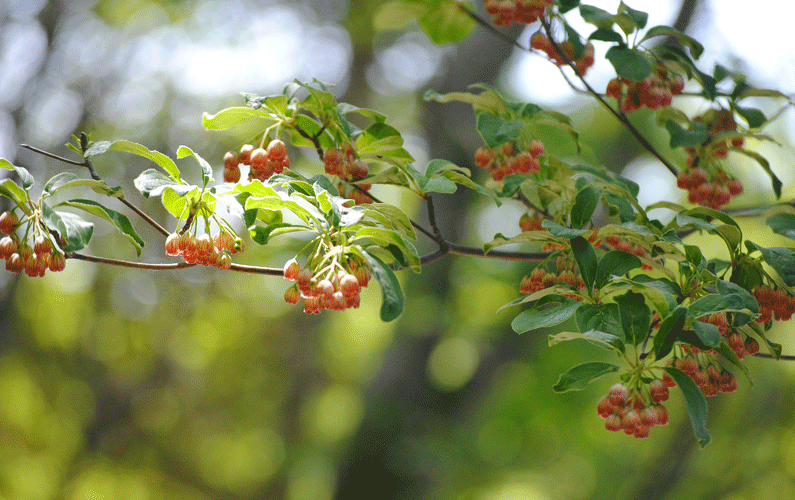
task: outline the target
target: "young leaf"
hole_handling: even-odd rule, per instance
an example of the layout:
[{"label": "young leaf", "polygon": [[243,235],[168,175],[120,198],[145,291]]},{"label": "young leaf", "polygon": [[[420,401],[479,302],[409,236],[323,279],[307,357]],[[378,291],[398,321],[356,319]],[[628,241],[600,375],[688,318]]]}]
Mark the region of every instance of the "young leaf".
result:
[{"label": "young leaf", "polygon": [[613,364],[595,361],[583,363],[573,367],[565,373],[560,375],[558,382],[553,387],[554,392],[564,392],[572,390],[582,390],[591,382],[606,374],[618,371],[619,367]]},{"label": "young leaf", "polygon": [[582,304],[581,302],[557,295],[550,295],[540,300],[530,309],[525,310],[515,317],[511,324],[512,329],[517,333],[521,334],[533,330],[556,325],[570,318]]},{"label": "young leaf", "polygon": [[619,306],[614,303],[608,303],[599,305],[591,304],[584,304],[577,310],[575,318],[580,332],[587,332],[596,331],[603,332],[618,337],[623,343],[625,340],[620,314]]},{"label": "young leaf", "polygon": [[[206,130],[225,130],[240,126],[252,119],[261,120],[262,127],[263,129],[277,122],[275,118],[268,116],[263,110],[256,108],[250,104],[246,106],[225,108],[212,116],[205,112],[202,117],[202,121],[203,125]],[[247,103],[254,103],[254,100],[247,98]]]},{"label": "young leaf", "polygon": [[600,331],[592,330],[583,333],[566,331],[555,334],[550,334],[548,338],[548,345],[551,347],[562,342],[581,339],[608,350],[617,351],[622,354],[625,352],[624,341],[617,336]]},{"label": "young leaf", "polygon": [[91,179],[82,178],[71,172],[60,172],[51,178],[45,185],[43,191],[43,195],[48,196],[52,195],[60,190],[73,187],[84,186],[90,187],[94,191],[100,194],[123,199],[124,195],[121,187],[112,188],[106,185],[103,181]]},{"label": "young leaf", "polygon": [[25,207],[24,203],[28,200],[28,192],[21,188],[14,180],[7,178],[0,181],[0,195],[4,196],[14,201],[18,205]]},{"label": "young leaf", "polygon": [[762,127],[767,121],[765,114],[761,110],[754,108],[745,108],[738,106],[734,106],[734,110],[741,116],[745,119],[751,129],[756,129]]},{"label": "young leaf", "polygon": [[188,156],[192,156],[196,159],[200,166],[203,186],[207,186],[208,183],[214,180],[212,177],[213,171],[209,163],[190,148],[186,146],[180,146],[177,152],[177,158],[180,159]]},{"label": "young leaf", "polygon": [[626,13],[632,20],[637,29],[642,29],[645,27],[648,20],[648,13],[634,9],[633,9],[628,6],[622,1],[619,6],[618,13]]},{"label": "young leaf", "polygon": [[672,27],[661,25],[649,28],[639,43],[641,43],[653,37],[664,36],[675,38],[680,44],[689,48],[694,58],[698,59],[703,52],[704,48],[702,44],[696,40]]},{"label": "young leaf", "polygon": [[760,154],[754,151],[750,151],[746,149],[731,148],[732,151],[740,153],[753,159],[762,167],[771,179],[773,189],[777,199],[781,199],[782,182],[774,173],[771,168],[768,160]]},{"label": "young leaf", "polygon": [[378,258],[372,255],[360,248],[359,250],[369,263],[372,276],[379,282],[382,290],[382,306],[380,312],[381,321],[388,322],[394,320],[401,314],[404,308],[404,296],[399,281],[390,267],[385,264]]},{"label": "young leaf", "polygon": [[19,167],[12,164],[6,159],[0,158],[0,168],[4,168],[10,170],[14,170],[18,175],[22,184],[22,188],[27,191],[31,188],[35,181],[33,177],[28,170],[23,167]]},{"label": "young leaf", "polygon": [[134,185],[145,198],[152,196],[160,196],[166,187],[172,188],[178,195],[184,195],[196,188],[196,186],[183,184],[155,169],[149,169],[142,172],[134,181]]},{"label": "young leaf", "polygon": [[175,181],[180,182],[180,173],[174,161],[167,156],[157,151],[150,150],[144,146],[127,140],[119,140],[111,143],[104,141],[95,143],[85,152],[84,157],[87,159],[93,156],[109,151],[121,151],[131,153],[148,159],[161,166]]},{"label": "young leaf", "polygon": [[542,222],[542,226],[548,229],[551,234],[557,237],[565,239],[572,239],[587,233],[591,231],[587,229],[574,229],[565,227],[555,223],[549,220],[545,220]]},{"label": "young leaf", "polygon": [[84,220],[76,214],[65,212],[58,212],[53,210],[43,200],[40,204],[43,217],[48,227],[58,232],[59,235],[66,240],[66,244],[63,250],[67,252],[73,252],[83,249],[89,242],[93,233],[93,224]]},{"label": "young leaf", "polygon": [[682,391],[685,398],[686,405],[691,421],[694,433],[699,442],[700,446],[703,448],[708,444],[711,438],[706,428],[706,424],[708,412],[707,402],[703,392],[689,376],[680,370],[672,367],[666,367],[665,370],[676,383]]},{"label": "young leaf", "polygon": [[136,249],[137,255],[141,256],[142,247],[146,244],[139,236],[130,222],[128,217],[123,214],[116,212],[105,207],[101,204],[92,200],[82,199],[73,199],[61,203],[57,206],[67,206],[80,209],[99,217],[113,224],[130,242]]},{"label": "young leaf", "polygon": [[592,245],[582,236],[578,236],[570,240],[571,244],[572,252],[583,280],[589,293],[593,288],[594,283],[596,276],[598,263],[597,260],[597,255]]}]

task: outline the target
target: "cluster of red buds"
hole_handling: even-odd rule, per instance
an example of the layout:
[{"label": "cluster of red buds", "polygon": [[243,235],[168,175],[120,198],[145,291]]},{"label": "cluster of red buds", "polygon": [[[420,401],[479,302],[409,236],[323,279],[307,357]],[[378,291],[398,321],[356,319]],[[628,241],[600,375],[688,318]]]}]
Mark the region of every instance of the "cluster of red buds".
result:
[{"label": "cluster of red buds", "polygon": [[348,143],[343,143],[340,148],[331,148],[326,150],[323,157],[325,170],[326,174],[338,177],[343,180],[354,181],[365,179],[369,172],[367,164],[364,160],[356,157],[356,152],[352,144]]},{"label": "cluster of red buds", "polygon": [[514,142],[508,142],[497,148],[482,147],[477,150],[475,156],[475,164],[480,167],[488,169],[491,176],[495,181],[501,181],[506,175],[538,172],[540,168],[539,157],[545,154],[544,144],[538,140],[533,140],[525,150],[517,152]]},{"label": "cluster of red buds", "polygon": [[709,137],[702,145],[695,148],[684,148],[688,155],[687,164],[692,167],[697,166],[697,162],[708,161],[714,157],[719,159],[726,158],[728,154],[729,147],[740,148],[744,146],[744,139],[740,136],[733,137],[728,142],[724,139],[716,141],[716,136],[724,132],[732,132],[737,130],[737,125],[731,110],[720,108],[722,109],[711,109],[700,116],[694,118],[692,122],[703,123],[709,133]]},{"label": "cluster of red buds", "polygon": [[[552,286],[563,283],[568,284],[576,290],[581,290],[587,288],[582,278],[576,270],[574,261],[571,257],[559,256],[556,261],[556,272],[550,272],[541,265],[535,268],[530,275],[525,277],[520,284],[520,292],[528,295]],[[579,295],[573,294],[569,297],[576,299],[582,299]]]},{"label": "cluster of red buds", "polygon": [[610,388],[609,393],[601,398],[597,405],[597,412],[605,421],[605,429],[615,432],[622,430],[628,435],[632,435],[638,438],[648,438],[650,429],[656,426],[663,426],[668,424],[668,413],[666,407],[660,403],[669,399],[669,388],[676,385],[666,374],[662,379],[655,379],[648,384],[648,395],[649,403],[644,402],[644,398],[640,390],[631,392],[623,384],[617,383]]},{"label": "cluster of red buds", "polygon": [[485,7],[487,12],[492,18],[493,23],[497,26],[505,26],[509,25],[513,22],[524,24],[532,24],[545,15],[546,9],[554,4],[554,0],[484,0]]},{"label": "cluster of red buds", "polygon": [[682,346],[686,353],[685,357],[675,358],[672,363],[674,367],[682,371],[690,377],[702,391],[705,396],[714,396],[720,393],[729,393],[737,391],[737,379],[732,373],[726,370],[717,363],[714,355],[705,353],[700,353],[697,348],[690,346]]},{"label": "cluster of red buds", "polygon": [[6,261],[5,269],[15,273],[25,272],[29,277],[43,277],[48,269],[54,272],[62,271],[65,267],[65,255],[57,249],[46,232],[36,227],[39,234],[33,238],[32,247],[27,239],[31,224],[28,220],[24,238],[20,238],[16,233],[22,224],[14,211],[8,211],[0,214],[0,231],[7,236],[0,238],[0,257]]},{"label": "cluster of red buds", "polygon": [[277,139],[271,141],[266,148],[256,148],[252,145],[248,144],[242,146],[239,153],[227,152],[224,156],[224,181],[234,183],[240,182],[241,174],[239,165],[241,164],[249,167],[249,180],[257,179],[264,181],[268,179],[274,174],[281,174],[285,168],[289,168],[291,164],[290,158],[287,154],[286,146],[283,141]]},{"label": "cluster of red buds", "polygon": [[292,259],[285,264],[283,274],[286,280],[297,282],[287,290],[284,296],[286,303],[295,304],[303,297],[304,301],[304,313],[309,314],[319,314],[323,309],[332,310],[343,310],[347,308],[358,308],[360,304],[359,296],[361,289],[367,286],[371,278],[368,264],[349,257],[346,269],[339,264],[317,272],[307,268],[303,270],[296,259]]},{"label": "cluster of red buds", "polygon": [[778,321],[789,321],[795,312],[795,296],[788,295],[786,291],[780,288],[772,289],[767,286],[760,286],[753,290],[753,294],[759,305],[759,310],[760,314],[755,321],[759,323],[769,323],[774,319]]},{"label": "cluster of red buds", "polygon": [[738,179],[729,177],[724,171],[718,170],[713,173],[708,182],[707,178],[708,173],[701,167],[690,170],[682,171],[677,176],[677,187],[688,190],[688,200],[692,203],[703,205],[714,209],[718,209],[731,201],[731,198],[740,195],[743,191],[743,185]]},{"label": "cluster of red buds", "polygon": [[759,350],[759,345],[757,341],[751,337],[747,337],[743,338],[741,334],[730,326],[729,321],[725,312],[719,312],[697,318],[699,321],[711,324],[717,326],[721,334],[724,338],[731,349],[737,354],[738,358],[743,359],[746,354],[751,355],[756,354]]},{"label": "cluster of red buds", "polygon": [[531,48],[544,52],[557,66],[563,66],[567,64],[566,60],[573,62],[578,74],[584,75],[587,71],[594,63],[594,48],[593,44],[589,42],[585,44],[582,53],[575,60],[574,45],[569,41],[564,41],[559,44],[560,49],[563,51],[563,55],[558,51],[553,43],[540,31],[534,34],[531,38]]},{"label": "cluster of red buds", "polygon": [[166,254],[170,256],[181,256],[186,263],[216,267],[220,270],[230,269],[232,262],[231,256],[244,250],[244,240],[223,229],[213,237],[205,233],[197,236],[187,231],[182,234],[173,233],[168,236],[165,243]]},{"label": "cluster of red buds", "polygon": [[[610,249],[627,252],[642,258],[651,259],[651,254],[647,248],[639,244],[630,242],[624,238],[617,235],[610,235],[601,240],[602,245]],[[652,268],[649,264],[643,263],[642,266],[642,270],[651,270]]]},{"label": "cluster of red buds", "polygon": [[669,72],[665,65],[657,65],[649,76],[640,81],[616,78],[609,81],[606,90],[606,95],[617,99],[622,112],[628,113],[642,107],[654,110],[660,108],[671,106],[673,96],[682,94],[684,86],[684,79],[678,74]]}]

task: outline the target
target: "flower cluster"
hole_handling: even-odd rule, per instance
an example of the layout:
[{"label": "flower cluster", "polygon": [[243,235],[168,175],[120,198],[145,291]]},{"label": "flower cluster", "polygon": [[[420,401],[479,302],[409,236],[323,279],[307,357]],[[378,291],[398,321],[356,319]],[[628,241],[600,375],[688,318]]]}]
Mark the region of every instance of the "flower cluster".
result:
[{"label": "flower cluster", "polygon": [[165,243],[166,254],[170,256],[177,256],[181,255],[186,263],[216,267],[220,270],[230,269],[232,263],[231,256],[244,250],[244,243],[242,239],[224,229],[223,229],[213,237],[205,233],[197,236],[188,231],[181,234],[173,233],[168,236]]},{"label": "flower cluster", "polygon": [[[582,278],[576,270],[574,259],[570,257],[559,256],[556,261],[556,267],[557,271],[553,273],[546,270],[544,266],[540,265],[533,270],[530,275],[525,277],[520,284],[520,292],[528,295],[549,287],[559,284],[567,284],[576,290],[584,290],[586,286]],[[572,294],[571,298],[581,300],[580,295]]]},{"label": "flower cluster", "polygon": [[[0,232],[7,234],[0,239],[0,257],[6,261],[5,269],[15,273],[25,272],[29,277],[43,277],[48,269],[54,272],[62,271],[65,267],[65,256],[51,240],[51,236],[37,224],[32,223],[30,218],[25,224],[26,228],[24,236],[20,238],[17,234],[22,225],[15,211],[8,211],[0,214]],[[28,239],[31,227],[36,234],[31,245]]]},{"label": "flower cluster", "polygon": [[708,182],[707,177],[707,172],[700,167],[689,171],[682,171],[677,176],[677,187],[688,190],[688,199],[691,203],[695,203],[717,209],[730,202],[732,197],[736,197],[743,192],[743,185],[738,179],[728,176],[725,172],[718,170],[713,173]]},{"label": "flower cluster", "polygon": [[286,146],[283,141],[277,139],[271,141],[266,148],[255,148],[250,144],[243,145],[237,154],[230,151],[224,155],[224,182],[238,183],[241,177],[240,164],[250,167],[249,174],[249,180],[258,179],[262,181],[269,179],[274,174],[281,174],[285,168],[289,168],[291,164],[290,158],[287,154]]},{"label": "flower cluster", "polygon": [[475,162],[477,166],[488,169],[491,176],[495,181],[501,181],[506,175],[525,173],[534,173],[540,171],[539,157],[545,154],[544,144],[538,140],[533,140],[525,150],[517,152],[516,143],[508,142],[497,148],[482,147],[477,150],[475,156]]},{"label": "flower cluster", "polygon": [[546,9],[554,4],[554,0],[484,0],[485,7],[487,12],[492,18],[493,23],[497,26],[507,26],[514,22],[524,24],[532,24],[545,15]]},{"label": "flower cluster", "polygon": [[737,391],[737,381],[735,376],[720,365],[713,354],[700,352],[696,347],[682,345],[686,356],[675,358],[672,362],[673,366],[687,374],[703,392],[705,396],[714,396],[720,393],[729,393]]},{"label": "flower cluster", "polygon": [[759,309],[760,315],[756,318],[756,322],[761,323],[769,323],[774,319],[778,321],[789,321],[795,312],[795,296],[788,295],[786,291],[779,288],[775,289],[765,286],[760,286],[753,290],[753,294],[759,305]]},{"label": "flower cluster", "polygon": [[343,180],[354,181],[365,179],[369,174],[367,163],[356,156],[356,152],[352,144],[348,143],[343,143],[340,148],[331,148],[326,150],[323,157],[325,170],[326,174],[338,177]]},{"label": "flower cluster", "polygon": [[[666,407],[660,403],[669,399],[669,388],[675,385],[671,379],[666,374],[663,379],[656,379],[650,382],[647,389],[648,395],[641,393],[641,387],[630,392],[624,384],[618,383],[611,387],[608,394],[602,397],[597,405],[597,412],[605,421],[605,429],[615,432],[622,430],[628,435],[632,435],[638,438],[648,438],[650,429],[655,426],[663,426],[668,424],[668,413]],[[648,397],[649,403],[644,402],[644,396]]]},{"label": "flower cluster", "polygon": [[594,48],[593,44],[589,42],[584,46],[581,54],[575,60],[575,53],[573,44],[569,41],[564,41],[559,44],[560,49],[563,51],[563,55],[558,51],[553,43],[540,31],[534,34],[531,38],[531,46],[532,48],[546,53],[549,59],[553,61],[557,66],[563,66],[567,64],[566,60],[573,62],[577,71],[580,75],[584,75],[587,71],[594,63]]},{"label": "flower cluster", "polygon": [[369,267],[366,263],[350,257],[347,261],[347,268],[339,264],[329,266],[317,272],[307,268],[301,269],[300,265],[296,259],[292,259],[285,264],[283,274],[285,279],[297,282],[287,290],[284,296],[286,303],[295,304],[303,297],[304,301],[304,313],[309,314],[319,314],[323,309],[332,310],[343,310],[347,308],[358,308],[360,303],[359,295],[362,288],[367,286],[371,278]]},{"label": "flower cluster", "polygon": [[606,95],[617,99],[622,112],[627,113],[643,107],[653,110],[671,105],[673,96],[682,94],[684,86],[684,80],[680,75],[671,72],[663,65],[657,65],[649,76],[640,81],[616,78],[609,81],[606,90]]}]

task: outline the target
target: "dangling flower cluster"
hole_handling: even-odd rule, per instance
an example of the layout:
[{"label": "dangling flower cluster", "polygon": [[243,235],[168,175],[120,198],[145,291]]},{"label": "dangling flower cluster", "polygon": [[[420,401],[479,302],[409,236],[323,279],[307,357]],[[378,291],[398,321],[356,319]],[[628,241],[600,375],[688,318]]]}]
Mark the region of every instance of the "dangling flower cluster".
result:
[{"label": "dangling flower cluster", "polygon": [[513,22],[524,24],[532,24],[545,15],[546,9],[554,4],[554,0],[484,0],[485,7],[487,12],[492,18],[493,23],[497,26],[505,26],[509,25]]},{"label": "dangling flower cluster", "polygon": [[[566,256],[559,256],[556,261],[556,272],[548,272],[544,265],[540,265],[533,270],[529,276],[524,277],[520,285],[520,292],[523,294],[531,294],[558,284],[567,284],[576,290],[582,290],[587,287],[576,269],[573,258]],[[578,294],[571,294],[570,297],[576,300],[583,300]]]},{"label": "dangling flower cluster", "polygon": [[682,94],[684,86],[684,80],[680,75],[670,72],[664,65],[660,64],[655,67],[650,75],[640,81],[616,78],[609,81],[606,90],[606,95],[617,99],[622,112],[628,113],[642,107],[654,110],[655,109],[671,106],[673,96]]},{"label": "dangling flower cluster", "polygon": [[329,148],[324,154],[324,161],[325,173],[339,178],[335,184],[341,196],[352,199],[356,205],[372,203],[373,199],[364,192],[372,188],[371,184],[358,183],[356,188],[351,183],[365,179],[369,173],[368,165],[364,160],[357,158],[354,146],[349,143],[344,143],[338,148]]},{"label": "dangling flower cluster", "polygon": [[732,197],[736,197],[743,192],[743,185],[738,179],[729,177],[726,173],[721,170],[714,171],[708,183],[707,172],[701,167],[688,171],[682,171],[677,176],[677,187],[688,190],[688,200],[692,203],[703,205],[717,210],[722,206],[729,203]]},{"label": "dangling flower cluster", "polygon": [[736,330],[730,326],[729,321],[725,312],[720,312],[696,318],[700,321],[717,326],[721,334],[724,338],[731,349],[737,354],[738,358],[743,359],[746,354],[751,355],[756,354],[759,350],[759,345],[757,341],[751,337],[745,336],[745,338]]},{"label": "dangling flower cluster", "polygon": [[[641,388],[630,392],[624,384],[618,383],[611,387],[608,394],[602,397],[597,405],[597,414],[605,419],[605,428],[609,431],[616,432],[622,429],[626,434],[641,438],[648,438],[650,429],[656,426],[663,426],[668,424],[668,413],[666,407],[660,403],[669,399],[669,388],[675,385],[671,379],[666,374],[663,379],[656,379],[650,382],[647,390],[649,394],[641,394]],[[649,403],[645,402],[647,396]]]},{"label": "dangling flower cluster", "polygon": [[789,321],[795,312],[795,296],[788,295],[785,290],[779,288],[773,289],[767,286],[760,286],[753,290],[753,294],[759,305],[759,311],[760,315],[754,320],[759,323],[769,323],[774,319],[777,321]]},{"label": "dangling flower cluster", "polygon": [[366,262],[353,258],[347,258],[346,267],[339,264],[329,266],[317,272],[307,268],[301,269],[300,265],[296,259],[292,259],[284,265],[284,279],[297,282],[285,292],[284,298],[287,303],[296,304],[302,297],[304,300],[304,313],[309,314],[319,314],[323,309],[332,310],[343,310],[347,308],[358,308],[360,304],[359,296],[361,289],[367,286],[371,278],[369,267]]},{"label": "dangling flower cluster", "polygon": [[567,64],[566,59],[574,63],[576,69],[579,74],[584,76],[587,71],[594,63],[594,47],[592,43],[588,42],[584,47],[581,55],[575,60],[574,47],[570,41],[563,41],[559,45],[565,56],[558,52],[554,45],[540,30],[531,37],[531,46],[532,48],[546,53],[549,59],[553,61],[557,66],[563,66]]},{"label": "dangling flower cluster", "polygon": [[[5,269],[14,273],[24,272],[31,277],[43,277],[48,269],[54,272],[62,271],[65,267],[65,256],[51,240],[51,235],[29,219],[25,224],[25,234],[20,238],[17,233],[22,225],[15,211],[8,211],[0,214],[0,231],[7,236],[0,238],[0,257],[6,261]],[[28,239],[31,228],[37,233],[31,246]]]},{"label": "dangling flower cluster", "polygon": [[525,173],[534,173],[540,171],[539,157],[545,154],[544,144],[538,140],[533,140],[526,150],[517,152],[514,142],[508,142],[497,148],[482,147],[477,150],[475,156],[475,162],[477,166],[488,169],[491,176],[495,181],[501,181],[506,175]]},{"label": "dangling flower cluster", "polygon": [[682,345],[684,356],[672,359],[672,365],[687,374],[703,392],[705,396],[714,396],[720,393],[729,393],[737,391],[737,381],[735,376],[720,365],[713,354],[705,353],[692,346]]},{"label": "dangling flower cluster", "polygon": [[170,256],[182,256],[184,261],[189,264],[198,264],[216,267],[220,270],[230,269],[232,262],[231,256],[245,249],[244,241],[224,228],[212,238],[207,233],[197,236],[188,231],[181,234],[173,233],[168,236],[165,243],[166,254]]},{"label": "dangling flower cluster", "polygon": [[283,141],[276,139],[271,141],[266,148],[255,148],[249,144],[243,145],[239,153],[227,152],[224,156],[224,182],[238,183],[241,177],[240,164],[250,167],[248,180],[258,179],[264,181],[268,179],[274,174],[281,174],[285,168],[289,168],[291,164],[290,158],[287,154],[286,146]]},{"label": "dangling flower cluster", "polygon": [[703,123],[709,133],[709,138],[700,146],[693,148],[689,147],[685,149],[689,156],[687,160],[687,164],[692,167],[698,166],[696,160],[709,162],[714,158],[722,159],[727,157],[729,147],[740,148],[744,146],[744,140],[742,136],[732,137],[728,143],[726,139],[715,141],[716,136],[724,132],[733,132],[737,130],[737,125],[731,110],[720,108],[722,109],[711,109],[700,116],[694,118],[692,122]]}]

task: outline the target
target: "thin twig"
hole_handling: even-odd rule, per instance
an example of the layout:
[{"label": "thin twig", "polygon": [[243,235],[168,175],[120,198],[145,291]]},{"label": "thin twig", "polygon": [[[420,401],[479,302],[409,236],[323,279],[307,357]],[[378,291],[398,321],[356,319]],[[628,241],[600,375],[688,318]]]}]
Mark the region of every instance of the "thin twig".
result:
[{"label": "thin twig", "polygon": [[20,144],[20,146],[27,149],[37,153],[65,163],[70,164],[75,166],[86,167],[85,162],[79,162],[59,156],[54,154],[26,144]]}]

